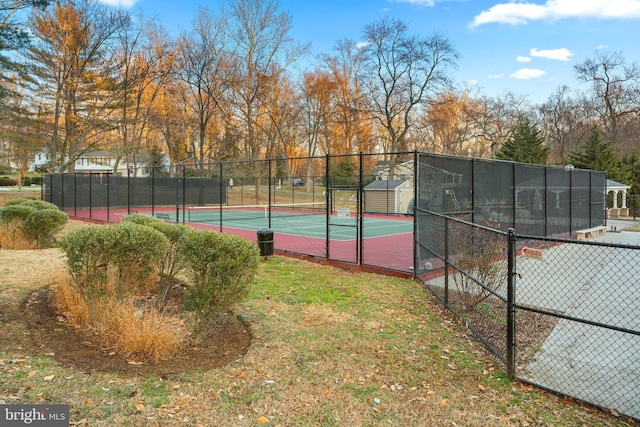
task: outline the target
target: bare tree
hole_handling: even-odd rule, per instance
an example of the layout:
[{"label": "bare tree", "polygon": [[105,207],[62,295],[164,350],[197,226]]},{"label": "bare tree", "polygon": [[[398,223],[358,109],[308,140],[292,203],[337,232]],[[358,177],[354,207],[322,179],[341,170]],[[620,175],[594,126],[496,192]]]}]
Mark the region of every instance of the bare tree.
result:
[{"label": "bare tree", "polygon": [[114,165],[114,173],[118,168],[119,162],[123,156],[137,167],[137,156],[142,151],[148,151],[143,146],[144,137],[148,132],[152,105],[160,92],[168,76],[166,69],[162,67],[163,58],[169,55],[169,43],[162,29],[156,28],[149,23],[144,21],[141,17],[137,25],[130,25],[121,29],[118,33],[113,55],[117,62],[115,78],[117,85],[116,95],[120,101],[116,109],[118,140],[111,149],[119,155]]},{"label": "bare tree", "polygon": [[511,136],[512,131],[519,122],[532,114],[532,108],[526,96],[518,96],[510,92],[504,94],[496,97],[483,97],[475,104],[474,113],[470,118],[474,121],[475,143],[482,146],[481,151],[484,157],[492,157]]},{"label": "bare tree", "polygon": [[589,133],[590,129],[587,110],[586,100],[571,96],[571,92],[567,86],[562,86],[557,89],[539,109],[542,127],[547,143],[551,150],[550,163],[555,164],[564,164],[567,160],[569,153],[576,150],[585,136]]},{"label": "bare tree", "polygon": [[[281,73],[308,51],[308,45],[298,45],[291,37],[292,19],[287,12],[281,11],[277,0],[232,0],[227,9],[222,12],[229,20],[225,28],[230,45],[231,59],[227,71],[228,77],[232,82],[233,110],[237,119],[241,122],[244,133],[244,143],[243,152],[245,156],[255,159],[261,158],[269,144],[262,143],[260,122],[266,120],[265,109],[269,91],[274,88],[274,83]],[[256,198],[260,199],[260,188],[259,181],[263,171],[258,167],[253,170],[256,181]]]},{"label": "bare tree", "polygon": [[[406,149],[406,136],[412,124],[412,112],[429,101],[429,97],[446,88],[450,83],[449,71],[456,66],[457,54],[450,42],[439,34],[426,38],[409,35],[407,25],[402,21],[385,18],[366,26],[364,30],[364,38],[367,43],[363,71],[364,90],[369,98],[371,114],[387,132],[392,153]],[[392,175],[395,159],[391,159]]]},{"label": "bare tree", "polygon": [[[640,68],[636,63],[628,64],[620,51],[597,50],[594,58],[590,58],[581,63],[574,66],[577,78],[581,82],[591,84],[591,92],[595,110],[602,122],[605,138],[612,140],[621,148],[629,139],[636,139],[637,135],[625,135],[625,125],[633,122],[640,111]],[[632,126],[633,130],[637,126]]]},{"label": "bare tree", "polygon": [[212,119],[222,111],[223,98],[230,85],[224,69],[227,58],[223,28],[226,24],[222,18],[215,18],[207,8],[201,8],[192,25],[191,31],[181,36],[178,42],[178,50],[175,73],[177,78],[184,82],[182,94],[184,103],[190,110],[190,114],[195,120],[194,127],[195,133],[192,146],[192,154],[196,157],[201,169],[206,159],[215,157],[214,142],[209,134],[209,128],[212,124]]},{"label": "bare tree", "polygon": [[471,92],[472,88],[463,88],[465,89],[445,92],[432,101],[417,120],[416,131],[413,132],[412,139],[415,139],[414,148],[440,153],[459,155],[482,155],[482,146],[476,139],[475,123],[473,117],[478,114],[480,107],[479,101],[473,97]]},{"label": "bare tree", "polygon": [[[275,87],[269,93],[269,97],[266,106],[266,113],[269,119],[265,124],[266,128],[264,131],[268,136],[268,140],[273,142],[274,151],[275,157],[283,158],[290,158],[300,156],[300,136],[301,129],[299,125],[300,121],[301,112],[299,108],[299,94],[296,93],[294,84],[290,77],[284,72],[275,83]],[[292,175],[298,171],[294,170],[294,162],[290,161],[286,163],[287,172],[287,176],[290,180]]]},{"label": "bare tree", "polygon": [[369,127],[366,123],[369,119],[366,115],[362,85],[360,80],[365,52],[353,40],[342,40],[337,42],[334,49],[335,55],[322,55],[323,66],[328,70],[334,90],[332,102],[334,113],[332,119],[334,130],[332,153],[341,154],[350,154],[371,151],[371,141]]},{"label": "bare tree", "polygon": [[259,115],[264,111],[262,107],[267,98],[266,93],[271,85],[271,80],[274,79],[308,50],[308,46],[296,44],[289,34],[292,27],[292,20],[289,14],[279,9],[279,3],[275,0],[232,0],[227,11],[222,12],[230,18],[226,30],[230,40],[233,57],[232,68],[228,69],[229,75],[233,77],[233,87],[236,116],[243,122],[245,129],[246,155],[252,158],[260,158],[261,150],[256,124]]}]

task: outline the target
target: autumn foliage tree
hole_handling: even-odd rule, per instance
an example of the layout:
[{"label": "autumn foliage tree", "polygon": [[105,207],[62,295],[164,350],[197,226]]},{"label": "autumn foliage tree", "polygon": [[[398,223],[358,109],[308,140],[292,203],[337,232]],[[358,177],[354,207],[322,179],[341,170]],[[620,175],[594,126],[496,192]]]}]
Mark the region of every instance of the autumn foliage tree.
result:
[{"label": "autumn foliage tree", "polygon": [[97,142],[97,136],[109,126],[106,120],[115,102],[112,92],[111,70],[114,65],[106,50],[118,30],[129,23],[129,17],[124,13],[99,6],[87,0],[75,2],[67,0],[55,4],[50,8],[34,13],[30,26],[36,40],[29,49],[28,56],[32,63],[37,82],[37,89],[46,101],[45,105],[51,118],[48,136],[48,150],[56,171],[73,170],[75,159],[88,147],[88,139]]}]

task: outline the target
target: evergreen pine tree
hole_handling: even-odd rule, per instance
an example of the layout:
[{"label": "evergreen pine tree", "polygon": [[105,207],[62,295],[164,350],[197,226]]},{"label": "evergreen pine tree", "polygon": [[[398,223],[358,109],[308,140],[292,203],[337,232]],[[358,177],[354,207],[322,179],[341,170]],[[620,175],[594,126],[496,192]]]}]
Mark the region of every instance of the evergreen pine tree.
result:
[{"label": "evergreen pine tree", "polygon": [[598,128],[594,125],[582,151],[574,151],[569,154],[569,162],[577,168],[594,170],[599,171],[606,171],[609,178],[613,180],[624,180],[625,176],[624,168],[622,168],[621,161],[612,143],[603,141]]},{"label": "evergreen pine tree", "polygon": [[534,164],[539,164],[546,165],[548,160],[550,149],[544,145],[544,140],[540,132],[535,124],[530,123],[528,119],[523,119],[516,126],[510,138],[500,149],[495,156],[496,159],[513,161]]}]

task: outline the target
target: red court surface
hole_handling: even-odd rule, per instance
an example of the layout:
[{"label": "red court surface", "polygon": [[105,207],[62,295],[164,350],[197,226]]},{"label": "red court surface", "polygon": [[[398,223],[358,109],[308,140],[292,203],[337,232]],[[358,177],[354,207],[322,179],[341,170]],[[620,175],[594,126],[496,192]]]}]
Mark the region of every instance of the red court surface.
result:
[{"label": "red court surface", "polygon": [[[382,272],[386,270],[411,276],[414,256],[413,243],[413,233],[405,233],[390,235],[364,238],[360,247],[358,240],[333,240],[322,237],[312,237],[298,234],[275,231],[273,241],[275,251],[280,254],[287,254],[310,257],[315,260],[337,261],[347,268],[351,265],[355,267],[366,266]],[[83,219],[101,222],[118,222],[128,214],[127,209],[120,209],[100,210],[88,210],[66,211],[70,217],[76,219]],[[257,232],[254,230],[224,226],[195,223],[185,223],[197,229],[206,229],[218,231],[243,237],[252,242],[257,242]],[[150,214],[152,209],[138,208],[133,212]],[[398,221],[411,221],[411,218],[399,218]],[[169,212],[167,209],[161,212]]]}]

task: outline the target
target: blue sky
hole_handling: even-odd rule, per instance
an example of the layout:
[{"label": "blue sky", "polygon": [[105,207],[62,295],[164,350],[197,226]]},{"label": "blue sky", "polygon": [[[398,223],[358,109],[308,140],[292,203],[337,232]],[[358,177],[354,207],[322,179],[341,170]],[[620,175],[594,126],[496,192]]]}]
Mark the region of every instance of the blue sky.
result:
[{"label": "blue sky", "polygon": [[[484,95],[497,96],[508,90],[518,94],[526,94],[533,103],[542,103],[562,84],[574,89],[588,89],[576,81],[573,66],[594,57],[598,48],[622,52],[628,63],[640,62],[640,49],[637,45],[640,34],[640,0],[536,0],[520,1],[496,0],[280,0],[280,6],[291,14],[293,21],[292,37],[301,42],[311,42],[314,54],[331,52],[336,40],[347,39],[360,41],[363,27],[386,15],[407,22],[412,33],[428,35],[439,32],[450,40],[460,55],[458,69],[454,75],[456,82],[469,82],[479,85]],[[106,4],[127,9],[134,13],[141,11],[148,17],[155,17],[173,36],[189,26],[200,5],[207,5],[213,10],[217,10],[217,1],[191,0],[99,0]],[[306,64],[313,64],[313,58],[309,58]]]}]

